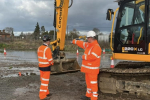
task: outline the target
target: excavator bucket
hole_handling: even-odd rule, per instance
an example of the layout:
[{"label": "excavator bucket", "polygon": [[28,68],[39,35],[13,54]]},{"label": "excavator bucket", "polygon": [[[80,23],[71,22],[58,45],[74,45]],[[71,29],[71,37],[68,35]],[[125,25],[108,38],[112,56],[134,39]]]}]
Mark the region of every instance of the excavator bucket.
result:
[{"label": "excavator bucket", "polygon": [[51,74],[59,74],[71,72],[76,72],[80,70],[80,67],[76,59],[77,58],[65,58],[63,59],[58,59],[54,60],[54,64],[51,68]]}]

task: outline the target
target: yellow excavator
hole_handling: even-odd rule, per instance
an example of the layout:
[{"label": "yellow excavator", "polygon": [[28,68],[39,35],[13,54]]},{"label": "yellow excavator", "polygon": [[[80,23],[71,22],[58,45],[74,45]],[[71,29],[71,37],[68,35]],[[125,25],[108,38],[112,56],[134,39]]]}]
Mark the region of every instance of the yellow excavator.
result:
[{"label": "yellow excavator", "polygon": [[68,12],[68,8],[70,8],[72,6],[73,2],[73,0],[71,0],[71,3],[69,7],[69,0],[55,0],[54,7],[55,8],[54,15],[54,23],[53,23],[55,28],[56,36],[57,34],[57,39],[49,44],[53,45],[52,46],[53,52],[54,64],[51,68],[51,72],[53,72],[50,74],[55,74],[71,72],[79,71],[80,69],[80,67],[76,59],[77,58],[67,58],[64,52],[65,39],[66,33],[67,20]]},{"label": "yellow excavator", "polygon": [[[126,95],[131,95],[135,96],[139,98],[143,98],[146,100],[145,98],[150,98],[150,19],[150,0],[117,0],[119,7],[113,13],[113,9],[108,9],[107,14],[107,20],[111,20],[112,19],[112,15],[114,15],[113,20],[111,32],[111,37],[110,46],[112,50],[113,54],[112,55],[113,59],[124,60],[126,60],[120,62],[115,65],[115,68],[101,68],[98,80],[98,85],[99,89],[102,94],[112,94],[121,96],[125,94]],[[64,52],[60,52],[64,50],[64,47],[67,22],[68,12],[68,8],[72,6],[73,0],[71,0],[71,4],[69,7],[69,0],[55,0],[54,26],[57,33],[57,38],[55,41],[51,42],[51,45],[53,45],[53,56],[56,60],[54,61],[57,66],[52,68],[57,68],[59,69],[55,72],[60,72],[75,71],[80,69],[79,65],[78,64],[75,59],[67,59],[65,56]],[[116,21],[115,34],[113,35],[113,28],[116,16],[118,13]],[[114,36],[114,40],[112,45],[112,36]]]},{"label": "yellow excavator", "polygon": [[86,41],[86,36],[78,36],[80,37],[74,39],[78,40]]},{"label": "yellow excavator", "polygon": [[86,42],[86,36],[79,36],[79,39],[84,39]]},{"label": "yellow excavator", "polygon": [[[127,96],[131,95],[132,96],[139,98],[143,100],[149,100],[150,96],[150,0],[117,0],[119,7],[114,12],[112,9],[108,9],[107,12],[107,20],[109,20],[114,19],[113,20],[111,32],[111,41],[110,46],[113,53],[112,54],[112,58],[115,59],[119,60],[123,60],[125,61],[121,61],[115,65],[115,68],[105,68],[101,69],[99,76],[99,88],[102,93],[107,94],[117,94],[120,96],[124,94]],[[114,35],[114,41],[112,41],[112,40],[115,18],[116,18],[116,23]],[[112,15],[114,15],[113,19],[112,17]],[[117,17],[114,16],[116,16],[117,13]],[[114,44],[111,43],[114,42]]]}]

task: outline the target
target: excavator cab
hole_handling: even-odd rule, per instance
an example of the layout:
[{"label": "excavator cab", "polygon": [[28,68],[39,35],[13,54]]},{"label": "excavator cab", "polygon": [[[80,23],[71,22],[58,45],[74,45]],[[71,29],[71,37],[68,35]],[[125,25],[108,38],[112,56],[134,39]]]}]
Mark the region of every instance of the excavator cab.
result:
[{"label": "excavator cab", "polygon": [[[121,60],[125,60],[126,61],[121,61],[115,65],[114,69],[110,68],[103,68],[100,70],[99,81],[99,87],[101,92],[104,93],[117,94],[121,96],[125,95],[124,94],[133,96],[139,98],[143,100],[148,100],[150,97],[150,87],[149,89],[150,77],[150,0],[118,0],[119,8],[117,8],[113,13],[113,9],[108,9],[107,14],[107,18],[105,19],[109,20],[113,19],[112,26],[111,32],[111,36],[110,47],[112,51],[112,55],[113,59]],[[116,25],[115,28],[113,28],[114,26],[115,18],[116,18]],[[114,35],[114,41],[112,41],[113,37]],[[117,18],[115,17],[116,15],[118,13]],[[112,15],[114,15],[114,16],[112,19]],[[115,29],[114,33],[113,30],[114,29]]]},{"label": "excavator cab", "polygon": [[77,58],[67,58],[64,51],[65,42],[66,30],[67,23],[68,9],[69,8],[72,6],[73,2],[73,0],[71,0],[70,7],[69,4],[69,0],[55,0],[54,7],[55,8],[54,11],[54,20],[53,25],[54,25],[57,39],[49,44],[53,45],[52,46],[53,52],[54,65],[51,68],[51,74],[58,74],[70,72],[75,72],[80,70],[80,67],[76,59]]},{"label": "excavator cab", "polygon": [[[111,43],[111,47],[114,54],[115,53],[113,56],[114,59],[130,60],[137,61],[145,61],[150,62],[150,59],[148,59],[150,56],[147,54],[150,54],[149,49],[149,45],[150,41],[149,36],[149,6],[144,6],[150,1],[148,0],[120,0],[118,3],[120,7],[118,13],[116,24],[114,39],[114,46],[113,48]],[[109,9],[107,13],[108,18],[106,19],[111,20],[111,15],[115,13],[110,9]],[[124,55],[126,56],[121,56]],[[134,55],[131,55],[132,54]]]}]

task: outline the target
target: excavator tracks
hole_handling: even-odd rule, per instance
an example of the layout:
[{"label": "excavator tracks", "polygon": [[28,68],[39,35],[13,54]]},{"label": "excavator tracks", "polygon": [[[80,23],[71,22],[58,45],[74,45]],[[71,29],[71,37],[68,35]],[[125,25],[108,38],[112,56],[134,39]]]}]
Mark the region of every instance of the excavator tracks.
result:
[{"label": "excavator tracks", "polygon": [[116,65],[117,68],[111,69],[113,68],[105,68],[101,69],[99,76],[99,90],[104,94],[114,94],[116,95],[121,94],[118,96],[124,95],[122,94],[128,95],[135,96],[133,97],[141,98],[143,100],[149,100],[150,96],[150,70],[149,63],[143,62],[121,62]]}]

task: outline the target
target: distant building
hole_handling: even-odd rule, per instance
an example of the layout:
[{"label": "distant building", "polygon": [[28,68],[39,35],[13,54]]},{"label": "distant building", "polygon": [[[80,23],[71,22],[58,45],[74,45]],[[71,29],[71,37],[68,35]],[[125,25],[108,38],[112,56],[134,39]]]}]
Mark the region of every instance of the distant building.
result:
[{"label": "distant building", "polygon": [[102,41],[109,42],[109,34],[105,34],[101,35],[98,35],[98,41]]},{"label": "distant building", "polygon": [[[112,37],[112,41],[114,44],[114,37],[115,33],[113,31]],[[111,40],[111,32],[109,35],[109,43]]]},{"label": "distant building", "polygon": [[0,40],[10,40],[11,38],[10,39],[10,34],[5,32],[5,30],[3,30],[1,31],[0,29]]}]

